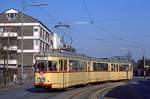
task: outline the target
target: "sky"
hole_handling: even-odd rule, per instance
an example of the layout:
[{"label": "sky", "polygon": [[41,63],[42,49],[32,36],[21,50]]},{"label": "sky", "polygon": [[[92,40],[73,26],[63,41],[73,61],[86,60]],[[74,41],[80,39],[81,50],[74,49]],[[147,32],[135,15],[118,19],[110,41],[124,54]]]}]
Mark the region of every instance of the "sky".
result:
[{"label": "sky", "polygon": [[150,8],[150,0],[1,0],[0,5],[0,12],[3,12],[11,8],[15,8],[17,10],[21,11],[21,8],[26,5],[39,4],[43,3],[47,4],[46,6],[34,7],[29,7],[23,10],[25,13],[43,22],[51,31],[56,33],[61,32],[57,29],[53,27],[59,23],[70,25],[69,29],[65,28],[61,28],[66,32],[60,34],[65,35],[65,40],[69,42],[71,36],[73,40],[73,45],[77,50],[77,52],[87,54],[88,56],[99,57],[103,57],[120,56],[127,55],[128,52],[131,52],[134,59],[142,58],[144,52],[146,57],[150,58],[150,12],[149,14]]}]

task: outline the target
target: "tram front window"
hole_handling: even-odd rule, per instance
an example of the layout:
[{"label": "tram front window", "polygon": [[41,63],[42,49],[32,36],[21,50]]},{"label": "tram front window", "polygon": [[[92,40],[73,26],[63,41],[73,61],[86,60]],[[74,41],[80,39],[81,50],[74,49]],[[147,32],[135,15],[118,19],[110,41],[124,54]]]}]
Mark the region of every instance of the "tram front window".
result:
[{"label": "tram front window", "polygon": [[56,71],[57,70],[56,65],[57,67],[57,62],[55,61],[48,61],[48,65],[49,71]]},{"label": "tram front window", "polygon": [[37,62],[36,63],[36,71],[45,71],[47,69],[47,65],[46,62],[41,62],[43,61],[39,62],[41,61]]}]

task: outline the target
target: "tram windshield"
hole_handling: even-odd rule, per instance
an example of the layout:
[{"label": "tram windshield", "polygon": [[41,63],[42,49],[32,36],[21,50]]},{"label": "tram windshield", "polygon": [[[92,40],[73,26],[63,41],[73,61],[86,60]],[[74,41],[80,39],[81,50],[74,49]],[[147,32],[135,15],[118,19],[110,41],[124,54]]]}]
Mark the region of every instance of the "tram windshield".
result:
[{"label": "tram windshield", "polygon": [[56,66],[57,68],[57,61],[36,61],[35,67],[36,69],[36,71],[56,71],[57,70]]},{"label": "tram windshield", "polygon": [[46,71],[47,70],[47,66],[46,61],[36,61],[35,67],[36,69],[36,71]]}]

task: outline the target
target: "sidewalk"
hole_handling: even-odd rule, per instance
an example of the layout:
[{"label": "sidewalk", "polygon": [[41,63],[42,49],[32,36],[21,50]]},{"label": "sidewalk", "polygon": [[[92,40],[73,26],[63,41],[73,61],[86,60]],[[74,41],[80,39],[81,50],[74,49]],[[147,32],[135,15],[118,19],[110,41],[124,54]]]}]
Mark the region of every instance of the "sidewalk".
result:
[{"label": "sidewalk", "polygon": [[22,84],[20,83],[15,83],[14,85],[3,88],[0,88],[0,93],[6,91],[15,89],[20,88],[31,85],[33,85],[33,82],[30,82]]}]

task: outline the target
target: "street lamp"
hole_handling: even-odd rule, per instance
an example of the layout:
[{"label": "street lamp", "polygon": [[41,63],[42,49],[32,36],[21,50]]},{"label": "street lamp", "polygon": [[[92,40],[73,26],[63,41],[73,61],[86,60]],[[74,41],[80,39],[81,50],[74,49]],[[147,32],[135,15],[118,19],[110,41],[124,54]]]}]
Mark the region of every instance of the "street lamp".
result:
[{"label": "street lamp", "polygon": [[24,14],[23,16],[24,12],[24,9],[28,7],[37,6],[44,6],[48,4],[34,4],[32,5],[26,5],[22,7],[21,16],[21,84],[23,84],[23,36],[24,32],[23,23]]}]

